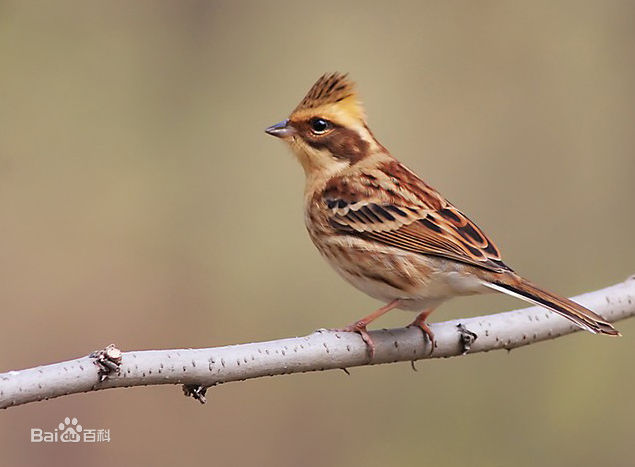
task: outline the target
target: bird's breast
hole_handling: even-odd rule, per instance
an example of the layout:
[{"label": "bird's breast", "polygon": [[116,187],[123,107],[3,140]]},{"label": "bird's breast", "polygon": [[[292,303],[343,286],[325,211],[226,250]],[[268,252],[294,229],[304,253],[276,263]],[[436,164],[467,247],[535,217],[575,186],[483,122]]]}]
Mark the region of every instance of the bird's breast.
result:
[{"label": "bird's breast", "polygon": [[415,254],[372,242],[354,235],[335,232],[321,212],[307,209],[305,219],[307,229],[311,239],[326,261],[348,282],[371,297],[387,302],[396,299],[402,299],[407,309],[420,310],[429,304],[438,303],[452,296],[479,293],[483,291],[482,286],[474,277],[466,273],[463,265],[454,261],[427,255]]}]

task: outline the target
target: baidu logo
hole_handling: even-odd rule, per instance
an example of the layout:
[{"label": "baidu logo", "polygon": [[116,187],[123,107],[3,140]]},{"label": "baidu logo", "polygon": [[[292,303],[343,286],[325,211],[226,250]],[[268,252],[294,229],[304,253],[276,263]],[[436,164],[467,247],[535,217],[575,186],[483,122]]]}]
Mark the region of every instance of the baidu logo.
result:
[{"label": "baidu logo", "polygon": [[77,418],[73,417],[66,417],[63,421],[58,424],[58,427],[51,431],[46,431],[40,428],[31,428],[31,434],[30,441],[36,443],[77,443],[82,442],[86,443],[105,442],[110,442],[110,429],[105,429],[85,428],[79,423]]},{"label": "baidu logo", "polygon": [[80,433],[82,432],[83,428],[78,422],[77,418],[72,417],[72,421],[69,417],[66,417],[63,423],[59,423],[58,427],[60,431],[60,442],[81,442],[81,437]]}]

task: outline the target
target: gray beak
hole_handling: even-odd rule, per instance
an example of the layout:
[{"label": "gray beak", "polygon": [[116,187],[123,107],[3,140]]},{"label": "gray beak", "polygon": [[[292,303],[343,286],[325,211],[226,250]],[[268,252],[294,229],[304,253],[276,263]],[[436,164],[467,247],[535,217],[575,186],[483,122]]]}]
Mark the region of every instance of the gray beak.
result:
[{"label": "gray beak", "polygon": [[269,127],[265,129],[265,132],[270,135],[280,138],[284,138],[292,136],[296,133],[295,129],[289,125],[289,119],[283,121]]}]

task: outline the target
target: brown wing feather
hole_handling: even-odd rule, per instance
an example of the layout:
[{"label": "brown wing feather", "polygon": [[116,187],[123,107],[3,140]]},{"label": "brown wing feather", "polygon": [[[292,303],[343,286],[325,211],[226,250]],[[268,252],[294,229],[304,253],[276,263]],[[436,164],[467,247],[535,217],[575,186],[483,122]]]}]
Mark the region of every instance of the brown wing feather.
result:
[{"label": "brown wing feather", "polygon": [[512,271],[501,261],[500,252],[489,238],[470,220],[436,191],[396,161],[391,161],[377,169],[362,171],[348,177],[344,176],[332,179],[323,191],[323,198],[330,215],[329,220],[332,227],[337,231],[350,234],[415,253],[443,257],[497,272]]}]

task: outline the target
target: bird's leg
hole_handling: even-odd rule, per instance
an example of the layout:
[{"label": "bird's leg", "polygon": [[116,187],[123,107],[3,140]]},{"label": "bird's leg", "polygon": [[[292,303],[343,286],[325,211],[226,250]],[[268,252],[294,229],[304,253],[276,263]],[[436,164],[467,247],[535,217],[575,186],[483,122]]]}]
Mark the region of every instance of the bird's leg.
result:
[{"label": "bird's leg", "polygon": [[431,344],[431,348],[430,353],[434,350],[435,342],[434,335],[429,327],[426,322],[426,320],[431,313],[436,309],[436,307],[432,307],[426,309],[418,314],[415,320],[407,327],[416,327],[420,328],[423,332],[429,339]]},{"label": "bird's leg", "polygon": [[370,336],[367,331],[367,325],[387,312],[393,309],[399,305],[399,299],[396,299],[373,312],[367,316],[344,328],[334,329],[334,331],[347,332],[356,332],[360,335],[367,346],[370,358],[373,358],[375,350],[375,346]]}]

